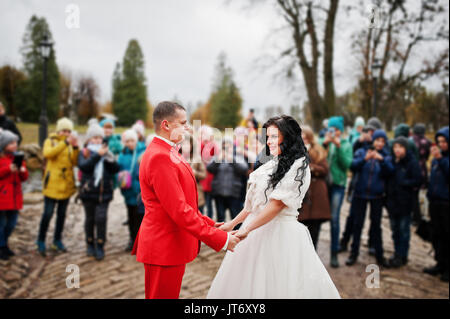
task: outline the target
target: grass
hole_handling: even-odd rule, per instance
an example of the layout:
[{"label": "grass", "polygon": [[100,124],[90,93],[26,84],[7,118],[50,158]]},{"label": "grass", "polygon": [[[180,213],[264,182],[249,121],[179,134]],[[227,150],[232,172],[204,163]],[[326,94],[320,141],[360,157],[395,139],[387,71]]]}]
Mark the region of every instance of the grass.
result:
[{"label": "grass", "polygon": [[[17,126],[22,135],[23,139],[22,144],[38,143],[39,133],[39,124],[35,123],[25,123],[17,123]],[[79,133],[77,134],[85,134],[87,130],[87,125],[75,125],[73,129]],[[115,134],[121,134],[126,130],[130,127],[115,127]],[[48,129],[49,134],[56,131],[56,124],[49,124]],[[146,136],[150,134],[154,133],[154,130],[146,129]]]}]

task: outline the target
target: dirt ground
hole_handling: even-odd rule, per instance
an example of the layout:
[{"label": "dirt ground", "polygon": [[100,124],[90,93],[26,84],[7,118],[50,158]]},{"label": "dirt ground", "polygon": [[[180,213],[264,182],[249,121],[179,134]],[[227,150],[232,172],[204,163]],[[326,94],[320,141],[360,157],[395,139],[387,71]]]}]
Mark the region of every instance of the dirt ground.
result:
[{"label": "dirt ground", "polygon": [[[16,256],[7,261],[0,261],[0,298],[144,298],[144,272],[143,265],[135,261],[135,257],[124,251],[128,238],[128,227],[122,224],[126,221],[126,209],[119,191],[115,191],[115,199],[111,202],[108,217],[108,240],[106,244],[106,258],[98,262],[92,257],[87,257],[83,231],[84,213],[82,206],[72,202],[68,209],[64,234],[64,242],[69,251],[62,254],[50,253],[44,258],[37,254],[35,242],[43,206],[40,194],[27,196],[28,203],[20,213],[18,224],[10,239],[10,247],[16,252]],[[374,257],[368,255],[366,244],[369,223],[367,219],[363,233],[361,252],[358,262],[349,268],[345,263],[348,253],[344,252],[339,255],[340,267],[336,269],[329,266],[329,258],[330,236],[329,223],[324,223],[319,237],[318,253],[343,298],[449,298],[449,285],[432,276],[422,273],[423,268],[434,264],[431,245],[422,241],[415,233],[413,226],[409,263],[400,269],[381,269],[378,287],[370,288],[372,272],[367,266],[376,262]],[[224,256],[224,252],[217,253],[203,244],[199,257],[187,266],[181,291],[180,298],[204,298]],[[382,223],[385,256],[389,257],[393,250],[388,218],[385,211]],[[79,270],[79,288],[68,288],[67,283],[74,283],[70,276],[74,274],[70,265],[76,265]],[[349,209],[349,204],[345,202],[341,212],[341,232]],[[47,240],[47,246],[51,243],[55,220],[55,215],[50,225]]]}]

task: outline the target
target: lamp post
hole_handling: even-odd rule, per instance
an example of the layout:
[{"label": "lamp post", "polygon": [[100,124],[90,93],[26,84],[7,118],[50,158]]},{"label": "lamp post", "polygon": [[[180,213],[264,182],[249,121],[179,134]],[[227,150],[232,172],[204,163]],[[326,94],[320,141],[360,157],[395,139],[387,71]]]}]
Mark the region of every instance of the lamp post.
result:
[{"label": "lamp post", "polygon": [[40,125],[39,130],[39,146],[43,147],[44,142],[47,137],[48,128],[47,107],[46,99],[47,91],[47,62],[50,56],[53,43],[50,42],[46,33],[43,39],[39,45],[40,52],[43,59],[43,73],[42,96],[42,105],[41,112],[39,120]]},{"label": "lamp post", "polygon": [[372,117],[376,117],[376,112],[378,100],[377,99],[377,80],[379,77],[381,69],[381,64],[379,64],[379,60],[375,58],[373,62],[371,67],[373,83],[373,100]]}]

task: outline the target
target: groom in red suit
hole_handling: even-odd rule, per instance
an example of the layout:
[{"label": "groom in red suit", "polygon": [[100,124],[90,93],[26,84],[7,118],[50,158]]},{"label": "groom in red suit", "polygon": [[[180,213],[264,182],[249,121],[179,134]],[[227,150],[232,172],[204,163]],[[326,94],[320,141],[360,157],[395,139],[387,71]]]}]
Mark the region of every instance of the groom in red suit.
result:
[{"label": "groom in red suit", "polygon": [[202,241],[215,250],[233,250],[240,238],[217,228],[223,223],[216,223],[211,219],[201,214],[198,209],[198,198],[196,182],[193,172],[190,166],[178,152],[176,144],[183,140],[183,135],[188,129],[185,109],[180,104],[169,102],[160,102],[153,112],[153,119],[156,135],[144,153],[140,166],[139,176],[143,202],[145,206],[145,214],[135,241],[132,255],[136,254],[138,262],[144,263],[145,271],[145,299],[178,299],[186,263],[190,262],[197,256]]}]

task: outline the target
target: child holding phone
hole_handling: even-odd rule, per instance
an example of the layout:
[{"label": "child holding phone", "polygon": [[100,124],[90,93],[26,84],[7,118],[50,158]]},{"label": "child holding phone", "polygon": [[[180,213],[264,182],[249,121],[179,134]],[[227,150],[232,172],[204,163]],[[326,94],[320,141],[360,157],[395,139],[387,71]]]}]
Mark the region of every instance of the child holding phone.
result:
[{"label": "child holding phone", "polygon": [[21,186],[21,182],[25,181],[28,177],[28,172],[24,164],[23,160],[18,167],[14,162],[14,154],[17,150],[19,137],[8,130],[0,131],[0,260],[7,260],[16,254],[8,247],[8,239],[17,224],[18,212],[23,206],[23,199]]}]

